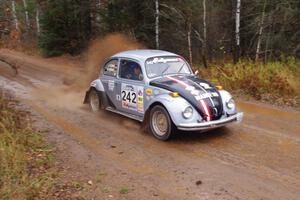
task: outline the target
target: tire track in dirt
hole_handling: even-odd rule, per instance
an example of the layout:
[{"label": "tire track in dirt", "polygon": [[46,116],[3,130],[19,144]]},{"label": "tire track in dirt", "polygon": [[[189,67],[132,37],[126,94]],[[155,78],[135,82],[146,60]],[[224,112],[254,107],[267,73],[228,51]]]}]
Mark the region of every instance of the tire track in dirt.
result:
[{"label": "tire track in dirt", "polygon": [[[166,191],[171,191],[179,187],[177,185],[173,185],[172,182],[176,182],[171,174],[167,171],[162,169],[158,171],[158,170],[153,167],[148,165],[150,163],[146,163],[143,165],[138,165],[132,160],[121,157],[118,153],[111,151],[112,149],[100,148],[107,145],[103,141],[99,140],[95,140],[94,136],[90,135],[88,131],[84,131],[83,129],[71,122],[70,122],[56,114],[45,109],[43,107],[28,101],[26,103],[32,107],[36,111],[41,114],[50,122],[62,128],[68,134],[98,155],[103,158],[108,158],[114,160],[117,164],[122,166],[122,168],[127,170],[132,173],[140,175],[150,174],[158,179],[163,182],[165,182],[165,185],[163,189],[163,193],[166,193]],[[105,129],[101,131],[106,131]],[[185,186],[180,186],[183,188]]]},{"label": "tire track in dirt", "polygon": [[[213,157],[213,160],[217,160],[222,163],[229,166],[235,167],[242,168],[252,173],[257,175],[263,179],[270,179],[274,180],[275,179],[283,184],[289,183],[295,185],[296,189],[299,184],[299,180],[287,175],[283,175],[269,168],[263,166],[259,166],[255,165],[247,160],[232,154],[228,152],[225,152],[214,147],[209,145],[202,147],[195,152],[193,148],[189,148],[189,146],[184,145],[180,145],[179,149],[176,142],[175,146],[171,141],[171,145],[167,145],[168,151],[171,151],[177,155],[182,155],[186,158],[198,158],[200,154],[202,158],[208,159],[208,157]],[[147,142],[141,143],[138,139],[139,146],[143,146],[146,151],[155,154],[156,157],[161,151],[160,147],[155,150],[147,148]],[[127,140],[131,141],[138,140],[136,136],[127,134],[126,137],[119,138],[122,140]],[[192,162],[182,158],[182,156],[177,156],[179,157],[173,158],[177,160],[178,165],[182,165],[183,163]],[[165,158],[170,160],[173,154]],[[115,138],[119,136],[114,136]],[[133,131],[137,132],[138,130]],[[146,161],[143,162],[147,163]]]}]

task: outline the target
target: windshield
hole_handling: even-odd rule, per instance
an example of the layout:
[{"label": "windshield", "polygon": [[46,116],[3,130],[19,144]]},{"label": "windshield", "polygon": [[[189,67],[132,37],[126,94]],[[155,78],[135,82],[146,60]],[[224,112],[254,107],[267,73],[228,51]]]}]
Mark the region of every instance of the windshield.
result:
[{"label": "windshield", "polygon": [[154,77],[166,75],[171,74],[180,74],[178,73],[185,74],[192,74],[188,65],[182,58],[174,56],[173,57],[167,56],[169,57],[155,57],[147,59],[145,64],[147,76],[150,78],[154,78]]}]

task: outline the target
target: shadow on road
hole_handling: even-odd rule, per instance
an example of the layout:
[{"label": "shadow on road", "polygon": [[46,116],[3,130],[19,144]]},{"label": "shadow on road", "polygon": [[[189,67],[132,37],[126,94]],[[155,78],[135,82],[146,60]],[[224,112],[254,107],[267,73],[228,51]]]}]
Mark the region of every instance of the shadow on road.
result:
[{"label": "shadow on road", "polygon": [[193,131],[194,132],[182,131],[178,131],[178,133],[174,135],[174,136],[171,140],[171,142],[178,143],[191,143],[189,144],[198,143],[209,143],[214,140],[216,139],[223,138],[230,136],[230,134],[232,134],[229,128],[225,127],[220,127],[222,128],[219,128],[205,132]]}]

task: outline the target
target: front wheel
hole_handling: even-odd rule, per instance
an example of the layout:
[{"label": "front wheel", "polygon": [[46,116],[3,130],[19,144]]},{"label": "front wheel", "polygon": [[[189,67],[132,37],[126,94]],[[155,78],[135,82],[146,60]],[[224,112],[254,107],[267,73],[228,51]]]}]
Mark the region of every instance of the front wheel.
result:
[{"label": "front wheel", "polygon": [[150,112],[150,116],[149,120],[150,129],[152,133],[157,139],[165,141],[169,139],[174,131],[174,126],[167,111],[163,106],[157,105],[153,107]]},{"label": "front wheel", "polygon": [[89,93],[89,105],[90,109],[94,112],[98,112],[100,109],[101,104],[100,97],[95,89],[91,89]]}]

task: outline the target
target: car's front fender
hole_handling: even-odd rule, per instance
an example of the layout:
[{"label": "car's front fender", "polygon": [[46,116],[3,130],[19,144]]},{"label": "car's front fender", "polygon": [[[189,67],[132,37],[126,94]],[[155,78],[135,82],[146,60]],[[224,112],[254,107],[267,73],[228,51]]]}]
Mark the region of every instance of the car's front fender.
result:
[{"label": "car's front fender", "polygon": [[229,115],[236,114],[237,112],[236,107],[235,107],[231,109],[229,109],[226,105],[228,101],[232,98],[232,96],[228,91],[224,90],[220,90],[219,92],[221,96],[224,110],[226,114],[231,114]]},{"label": "car's front fender", "polygon": [[[149,108],[148,106],[147,111],[151,111],[149,110],[156,104],[162,104],[167,110],[173,122],[176,126],[182,123],[196,123],[197,121],[202,119],[201,117],[191,104],[189,103],[183,98],[179,96],[177,97],[172,97],[168,94],[162,94],[154,97],[150,103],[149,104]],[[193,108],[193,116],[189,119],[187,119],[183,118],[182,112],[183,112],[186,107],[187,107],[190,106]]]}]

